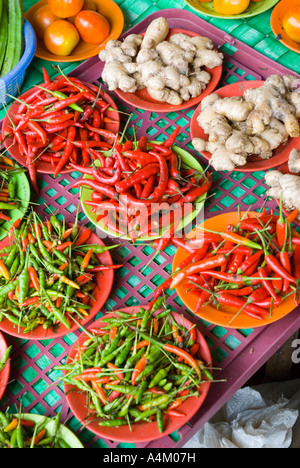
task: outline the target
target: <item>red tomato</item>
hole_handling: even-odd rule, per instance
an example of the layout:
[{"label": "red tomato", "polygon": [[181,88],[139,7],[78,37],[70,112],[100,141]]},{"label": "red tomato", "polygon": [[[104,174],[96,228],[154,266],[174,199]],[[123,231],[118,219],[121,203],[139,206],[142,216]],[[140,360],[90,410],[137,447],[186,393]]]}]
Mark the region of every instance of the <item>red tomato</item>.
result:
[{"label": "red tomato", "polygon": [[44,37],[44,42],[48,50],[55,55],[62,56],[69,56],[80,40],[80,37],[76,27],[69,22],[65,20],[58,20],[50,25],[46,30]]},{"label": "red tomato", "polygon": [[289,38],[298,43],[300,43],[300,6],[297,6],[287,11],[287,12],[283,18],[283,27],[286,33],[289,37]]},{"label": "red tomato", "polygon": [[57,16],[61,18],[66,18],[71,17],[75,15],[82,9],[84,2],[84,0],[48,0],[48,4],[52,12]]},{"label": "red tomato", "polygon": [[[83,5],[82,10],[86,10],[97,11],[96,5],[95,4],[93,0],[84,0],[84,4]],[[68,17],[68,21],[75,25],[75,23],[76,15],[75,15],[71,17]]]},{"label": "red tomato", "polygon": [[85,42],[93,44],[99,44],[103,42],[108,36],[110,31],[110,25],[108,21],[105,17],[98,13],[93,11],[81,10],[77,15],[75,21],[75,25],[81,37]]},{"label": "red tomato", "polygon": [[54,15],[48,5],[44,5],[36,10],[32,18],[32,25],[38,37],[43,38],[45,31],[50,24],[59,19],[56,15]]}]

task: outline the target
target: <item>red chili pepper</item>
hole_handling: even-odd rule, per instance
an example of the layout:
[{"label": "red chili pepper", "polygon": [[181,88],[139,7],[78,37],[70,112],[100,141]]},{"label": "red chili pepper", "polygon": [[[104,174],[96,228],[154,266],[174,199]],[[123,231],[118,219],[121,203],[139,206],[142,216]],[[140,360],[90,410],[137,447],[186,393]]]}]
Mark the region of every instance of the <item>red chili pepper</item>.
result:
[{"label": "red chili pepper", "polygon": [[244,313],[250,316],[255,319],[262,320],[262,315],[266,315],[266,311],[264,309],[257,306],[253,304],[248,304],[248,300],[243,298],[234,296],[228,293],[223,293],[218,296],[219,303],[222,305],[234,308],[239,310],[243,310]]},{"label": "red chili pepper", "polygon": [[261,286],[250,294],[249,298],[252,302],[256,303],[261,301],[267,298],[268,296],[268,291],[262,286]]},{"label": "red chili pepper", "polygon": [[[185,260],[180,263],[177,269],[177,271],[179,271],[189,265],[198,261],[202,260],[206,255],[208,248],[207,244],[200,249],[194,253],[188,256]],[[153,300],[150,302],[149,307],[151,309],[158,299],[170,286],[173,278],[170,276],[171,277],[166,280],[156,289]]]},{"label": "red chili pepper", "polygon": [[281,193],[280,202],[280,215],[278,221],[277,219],[276,227],[277,241],[280,246],[284,245],[286,240],[286,234],[287,226],[286,221],[283,215],[283,208],[282,199],[282,195]]},{"label": "red chili pepper", "polygon": [[174,145],[178,135],[181,129],[178,125],[168,138],[162,145],[168,148],[169,148]]},{"label": "red chili pepper", "polygon": [[257,263],[260,259],[263,254],[263,250],[261,250],[256,252],[245,260],[239,267],[237,271],[238,274],[242,274],[247,272],[247,270]]},{"label": "red chili pepper", "polygon": [[86,242],[87,242],[90,237],[92,233],[93,232],[89,229],[85,229],[83,232],[74,243],[74,247],[77,247],[84,244]]},{"label": "red chili pepper", "polygon": [[163,350],[173,353],[180,357],[181,357],[193,368],[194,368],[197,374],[200,375],[200,370],[196,360],[188,352],[183,349],[173,345],[169,344],[165,344],[163,347]]},{"label": "red chili pepper", "polygon": [[115,187],[118,193],[123,193],[133,186],[147,179],[151,176],[157,174],[159,171],[159,165],[157,164],[150,164],[141,169],[136,171],[127,178],[115,184]]},{"label": "red chili pepper", "polygon": [[176,288],[184,279],[193,274],[207,270],[211,270],[221,266],[227,261],[227,257],[224,255],[217,255],[217,256],[204,259],[193,264],[187,266],[183,268],[176,274],[172,277],[172,281],[170,286],[170,290]]},{"label": "red chili pepper", "polygon": [[73,242],[69,241],[67,242],[66,242],[56,246],[55,247],[54,249],[58,251],[63,251],[67,248],[73,245]]},{"label": "red chili pepper", "polygon": [[28,123],[28,127],[33,131],[36,132],[37,136],[41,139],[42,142],[45,146],[47,143],[47,135],[45,131],[37,122],[33,121],[29,121]]},{"label": "red chili pepper", "polygon": [[190,191],[185,194],[184,198],[187,202],[191,203],[193,202],[204,194],[209,191],[212,186],[212,179],[210,174],[207,174],[206,180],[205,181],[200,187],[192,188]]},{"label": "red chili pepper", "polygon": [[118,199],[118,195],[114,188],[100,183],[94,180],[82,179],[80,179],[73,184],[72,188],[77,188],[82,186],[86,186],[93,189],[93,190],[106,196],[111,199]]},{"label": "red chili pepper", "polygon": [[38,276],[36,271],[33,267],[29,267],[28,269],[28,273],[31,281],[32,281],[34,287],[38,292],[39,290],[39,283]]},{"label": "red chili pepper", "polygon": [[296,279],[289,273],[288,273],[277,258],[273,255],[270,254],[265,257],[265,261],[272,271],[277,274],[282,278],[294,284],[296,283]]},{"label": "red chili pepper", "polygon": [[67,136],[67,140],[64,151],[61,158],[58,163],[55,170],[54,175],[55,179],[59,174],[60,172],[65,166],[68,162],[70,158],[73,148],[73,139],[74,141],[76,135],[76,131],[75,127],[69,127],[68,130]]},{"label": "red chili pepper", "polygon": [[261,301],[253,303],[256,305],[256,306],[267,309],[271,309],[272,306],[278,307],[283,301],[281,297],[277,297],[277,298],[276,302],[273,297],[269,297]]},{"label": "red chili pepper", "polygon": [[108,401],[107,402],[107,398],[103,388],[96,383],[96,381],[92,380],[91,382],[94,389],[99,397],[99,398],[104,405],[106,405]]},{"label": "red chili pepper", "polygon": [[273,297],[274,301],[278,300],[277,299],[277,295],[271,281],[270,281],[263,279],[267,277],[267,272],[265,268],[260,268],[257,273],[258,277],[262,277],[262,283],[264,287],[268,292],[271,297]]},{"label": "red chili pepper", "polygon": [[144,354],[140,359],[135,366],[133,370],[131,379],[132,385],[135,385],[138,375],[144,370],[146,363],[147,356]]}]

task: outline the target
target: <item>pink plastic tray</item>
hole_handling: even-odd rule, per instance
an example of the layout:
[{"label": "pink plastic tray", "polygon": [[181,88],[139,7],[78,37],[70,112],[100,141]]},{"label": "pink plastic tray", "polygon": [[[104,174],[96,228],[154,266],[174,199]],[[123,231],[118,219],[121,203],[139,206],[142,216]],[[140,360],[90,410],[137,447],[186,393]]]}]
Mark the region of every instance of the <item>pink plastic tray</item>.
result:
[{"label": "pink plastic tray", "polygon": [[[176,435],[163,437],[157,441],[136,445],[141,448],[180,448],[227,402],[230,397],[250,379],[253,375],[300,326],[300,310],[296,310],[285,318],[265,328],[245,331],[226,329],[198,321],[199,328],[209,344],[213,359],[213,366],[223,369],[214,373],[215,378],[226,381],[213,384],[203,406],[192,419],[179,430]],[[16,347],[14,359],[23,361],[23,365],[12,370],[12,377],[20,383],[20,390],[12,392],[7,388],[5,405],[17,403],[21,397],[26,400],[26,410],[42,410],[48,415],[54,415],[57,411],[61,411],[62,421],[72,418],[62,388],[52,385],[57,376],[52,370],[53,366],[60,364],[68,354],[69,348],[78,335],[77,331],[70,336],[60,339],[34,343],[34,350],[30,341],[21,343],[8,336],[6,341]],[[188,11],[176,9],[155,12],[125,34],[143,32],[151,21],[162,14],[167,18],[171,27],[178,27],[210,37],[214,43],[225,55],[224,70],[220,86],[247,79],[263,79],[274,73],[284,74],[293,72],[279,65]],[[134,246],[119,239],[120,248],[112,252],[115,263],[124,263],[124,269],[116,279],[110,298],[102,313],[115,308],[130,307],[146,301],[159,282],[169,276],[174,250],[170,249],[158,256],[145,272],[140,271],[154,253],[152,248],[144,246]],[[214,188],[215,196],[207,201],[204,217],[209,218],[221,212],[229,212],[240,206],[242,210],[261,208],[263,195],[266,188],[263,179],[263,173],[246,174],[240,173],[214,173]],[[177,124],[182,126],[179,144],[205,164],[205,160],[192,149],[189,128],[194,109],[164,114],[145,112],[126,105],[110,93],[120,108],[132,114],[131,126],[136,125],[137,137],[146,134],[154,138],[165,138]],[[58,209],[71,223],[79,198],[68,187],[75,178],[71,173],[54,179],[46,175],[41,176],[42,188],[40,198],[47,205]],[[71,73],[85,81],[100,84],[102,66],[96,56],[82,64]],[[85,432],[78,421],[78,434],[87,447],[119,447],[118,442],[98,438]],[[195,317],[191,318],[174,293],[169,299],[169,305],[195,322]],[[43,215],[47,210],[44,204],[37,211]],[[266,205],[276,209],[276,202]],[[116,243],[111,238],[106,243]]]}]

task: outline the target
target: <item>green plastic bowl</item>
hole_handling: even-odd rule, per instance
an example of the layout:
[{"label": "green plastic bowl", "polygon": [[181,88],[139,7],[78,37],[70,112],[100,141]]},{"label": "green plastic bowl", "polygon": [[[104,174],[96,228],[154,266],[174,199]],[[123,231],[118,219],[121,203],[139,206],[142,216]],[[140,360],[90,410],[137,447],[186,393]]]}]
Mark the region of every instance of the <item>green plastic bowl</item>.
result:
[{"label": "green plastic bowl", "polygon": [[[21,413],[21,418],[26,420],[33,421],[37,424],[44,422],[46,420],[48,421],[44,427],[47,431],[48,436],[55,436],[55,418],[50,417],[46,417],[42,415],[33,414],[29,413]],[[77,437],[70,429],[65,426],[61,425],[60,432],[60,438],[64,440],[71,448],[84,448],[83,444],[80,441]],[[19,414],[14,414],[14,417],[19,417]]]},{"label": "green plastic bowl", "polygon": [[[91,190],[82,186],[80,197],[81,205],[84,212],[88,219],[100,230],[110,236],[116,238],[120,238],[126,240],[131,240],[129,235],[125,235],[119,234],[114,231],[107,229],[101,221],[97,222],[97,214],[93,213],[90,206],[83,203],[86,201],[91,201]],[[202,167],[198,161],[189,153],[181,148],[174,146],[173,151],[181,157],[182,167],[186,167],[195,169],[202,173],[204,172]],[[177,231],[181,230],[190,224],[199,214],[203,208],[206,198],[206,194],[205,194],[196,200],[196,207],[194,211],[183,219],[183,220],[178,226]],[[169,226],[157,236],[144,236],[137,239],[137,242],[150,241],[161,238],[164,232],[168,230]],[[84,178],[92,178],[88,176],[84,176]],[[159,141],[154,143],[160,143]]]},{"label": "green plastic bowl", "polygon": [[216,12],[213,6],[213,1],[207,3],[203,3],[198,0],[184,0],[188,5],[199,13],[212,17],[226,19],[239,19],[251,17],[258,15],[268,10],[277,4],[280,0],[265,0],[261,2],[256,3],[252,1],[247,9],[247,10],[242,13],[237,15],[233,15],[229,16],[220,14]]}]

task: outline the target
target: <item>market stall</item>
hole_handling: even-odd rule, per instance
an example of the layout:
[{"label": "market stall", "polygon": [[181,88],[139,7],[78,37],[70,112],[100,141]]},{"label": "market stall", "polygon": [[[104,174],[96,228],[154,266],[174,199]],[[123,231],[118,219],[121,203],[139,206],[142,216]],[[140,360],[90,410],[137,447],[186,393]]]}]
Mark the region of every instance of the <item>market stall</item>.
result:
[{"label": "market stall", "polygon": [[[105,9],[98,0],[96,4],[106,18],[113,11],[114,24],[101,46],[76,43],[72,50],[61,57],[40,38],[34,44],[36,56],[30,58],[21,91],[8,99],[1,111],[5,153],[21,168],[25,168],[31,189],[29,230],[45,257],[37,255],[31,265],[57,276],[55,282],[76,292],[71,270],[62,276],[46,259],[52,248],[63,267],[63,255],[74,256],[81,270],[90,269],[85,291],[98,290],[92,307],[85,307],[90,294],[76,295],[76,308],[69,306],[64,295],[46,293],[47,304],[55,314],[55,327],[44,325],[53,322],[48,308],[21,326],[16,316],[3,306],[0,326],[3,336],[3,355],[11,355],[0,374],[4,381],[0,409],[14,408],[14,414],[21,407],[22,412],[55,418],[60,413],[60,423],[71,429],[86,448],[125,447],[180,448],[224,405],[300,327],[295,255],[293,275],[284,269],[285,284],[273,259],[277,254],[298,251],[297,207],[285,204],[272,194],[266,175],[287,164],[292,150],[300,150],[299,133],[292,133],[299,117],[286,119],[292,126],[276,132],[277,145],[256,152],[254,157],[229,158],[228,146],[207,147],[208,133],[198,124],[206,101],[209,109],[220,98],[241,98],[247,90],[259,91],[270,76],[297,76],[299,65],[297,45],[291,50],[281,29],[270,20],[277,1],[252,2],[248,10],[225,17],[208,3],[181,0],[170,2],[105,2]],[[129,409],[139,383],[138,373],[130,376],[131,385],[120,387],[126,379],[126,366],[119,355],[119,371],[100,353],[102,360],[92,354],[94,371],[98,375],[106,364],[104,379],[113,371],[118,380],[106,382],[105,393],[91,391],[92,406],[88,408],[80,393],[72,392],[72,365],[78,361],[78,337],[81,347],[93,331],[111,323],[127,338],[127,313],[136,314],[140,321],[151,311],[154,321],[150,328],[146,319],[135,346],[163,349],[162,353],[179,368],[188,364],[195,373],[186,401],[177,408],[162,405],[167,393],[183,391],[175,385],[178,372],[171,372],[151,383],[146,378],[153,399],[139,405],[136,422],[117,412],[117,419],[108,417],[105,425],[93,421],[84,428],[82,422],[94,411],[103,411],[112,391],[127,397]],[[107,52],[108,39],[115,39],[118,66],[120,62],[120,45],[133,36],[147,38],[148,28],[162,18],[167,22],[166,46],[185,39],[186,60],[188,47],[195,47],[197,36],[207,37],[205,60],[198,62],[197,91],[188,87],[197,67],[176,91],[159,94],[165,87],[153,81],[142,82],[141,88],[123,88],[120,80],[122,73],[131,87],[143,76],[143,67],[137,68],[136,55],[143,50],[142,41],[131,45],[135,51],[113,77],[107,67],[116,65]],[[132,177],[136,202],[139,180],[136,166],[122,166],[131,173],[121,181],[109,167],[103,179],[100,152],[115,163],[126,151],[135,155],[139,149],[152,187],[148,193],[160,200],[168,189],[170,197],[179,194],[175,201],[195,201],[192,212],[185,214],[182,227],[188,227],[189,235],[176,239],[175,232],[164,242],[171,228],[156,231],[154,224],[146,231],[132,229],[138,221],[133,215],[124,225],[120,206],[117,225],[109,224],[98,207],[109,201],[112,210],[116,186],[119,194],[128,193],[128,180]],[[97,150],[78,143],[76,158],[59,163],[49,145],[55,146],[52,130],[59,116],[63,130],[82,128],[81,113],[88,112],[93,101],[98,103],[103,124],[86,124]],[[192,344],[198,344],[198,362],[191,358],[191,342],[186,342],[185,354],[178,356],[180,345],[174,329],[168,344],[158,341],[160,329],[152,335],[156,315],[164,314],[148,308],[164,300],[172,313],[164,311],[173,326],[186,334],[197,329]],[[52,111],[61,112],[63,99],[67,99],[72,112],[49,116],[38,114],[26,120],[34,92],[56,108]],[[44,132],[39,134],[42,143],[28,164],[21,139],[14,137],[11,129],[20,128],[19,135],[25,137],[36,131],[45,118]],[[34,294],[20,298],[14,287],[10,288],[3,267],[1,287],[11,301],[36,308],[42,301],[38,285]],[[205,221],[202,235],[211,234],[210,248],[200,257],[199,248],[192,243],[194,226]],[[180,187],[163,186],[162,174],[165,168],[180,177]],[[39,221],[49,218],[58,227],[54,238],[45,230],[38,234]],[[76,247],[74,239],[62,249],[54,249],[69,240],[74,224],[84,238]],[[70,132],[55,144],[64,152],[76,136]],[[23,205],[18,206],[26,220],[30,194],[22,189]],[[24,1],[25,18],[31,19],[36,7],[35,2]],[[10,255],[11,237],[3,235],[0,250]],[[254,301],[248,296],[260,290],[262,281],[267,294]],[[240,248],[239,265],[228,267],[236,248]],[[280,223],[284,225],[279,243],[271,244]],[[257,261],[252,272],[243,264],[251,256]],[[214,106],[215,118],[225,119],[226,112]],[[182,165],[171,165],[171,147]],[[19,229],[19,217],[10,222],[10,229]],[[162,398],[159,413],[152,394]],[[189,169],[198,176],[192,182],[187,178]],[[112,311],[121,311],[112,315],[115,322],[104,322]],[[240,230],[240,224],[248,222],[252,227]],[[55,89],[58,76],[65,84]],[[247,116],[257,109],[252,101]],[[226,157],[218,158],[219,150],[226,151]],[[86,157],[93,159],[92,166],[84,163]],[[53,94],[58,91],[66,94],[59,99]],[[214,280],[208,287],[208,270]],[[101,403],[97,410],[95,395],[99,396]],[[156,187],[153,181],[159,172],[160,178]],[[117,343],[124,348],[127,342],[118,339]],[[212,265],[211,256],[217,258],[218,264]],[[63,381],[62,371],[71,373]],[[70,312],[67,321],[61,310]],[[254,144],[252,133],[246,142]],[[22,170],[13,177],[25,177]],[[170,159],[167,166],[161,153]],[[197,264],[198,269],[183,270]],[[139,431],[141,423],[148,431]],[[172,220],[177,227],[175,210]],[[95,177],[97,186],[88,179]],[[145,417],[140,414],[153,409]],[[59,126],[53,134],[58,137]]]}]

